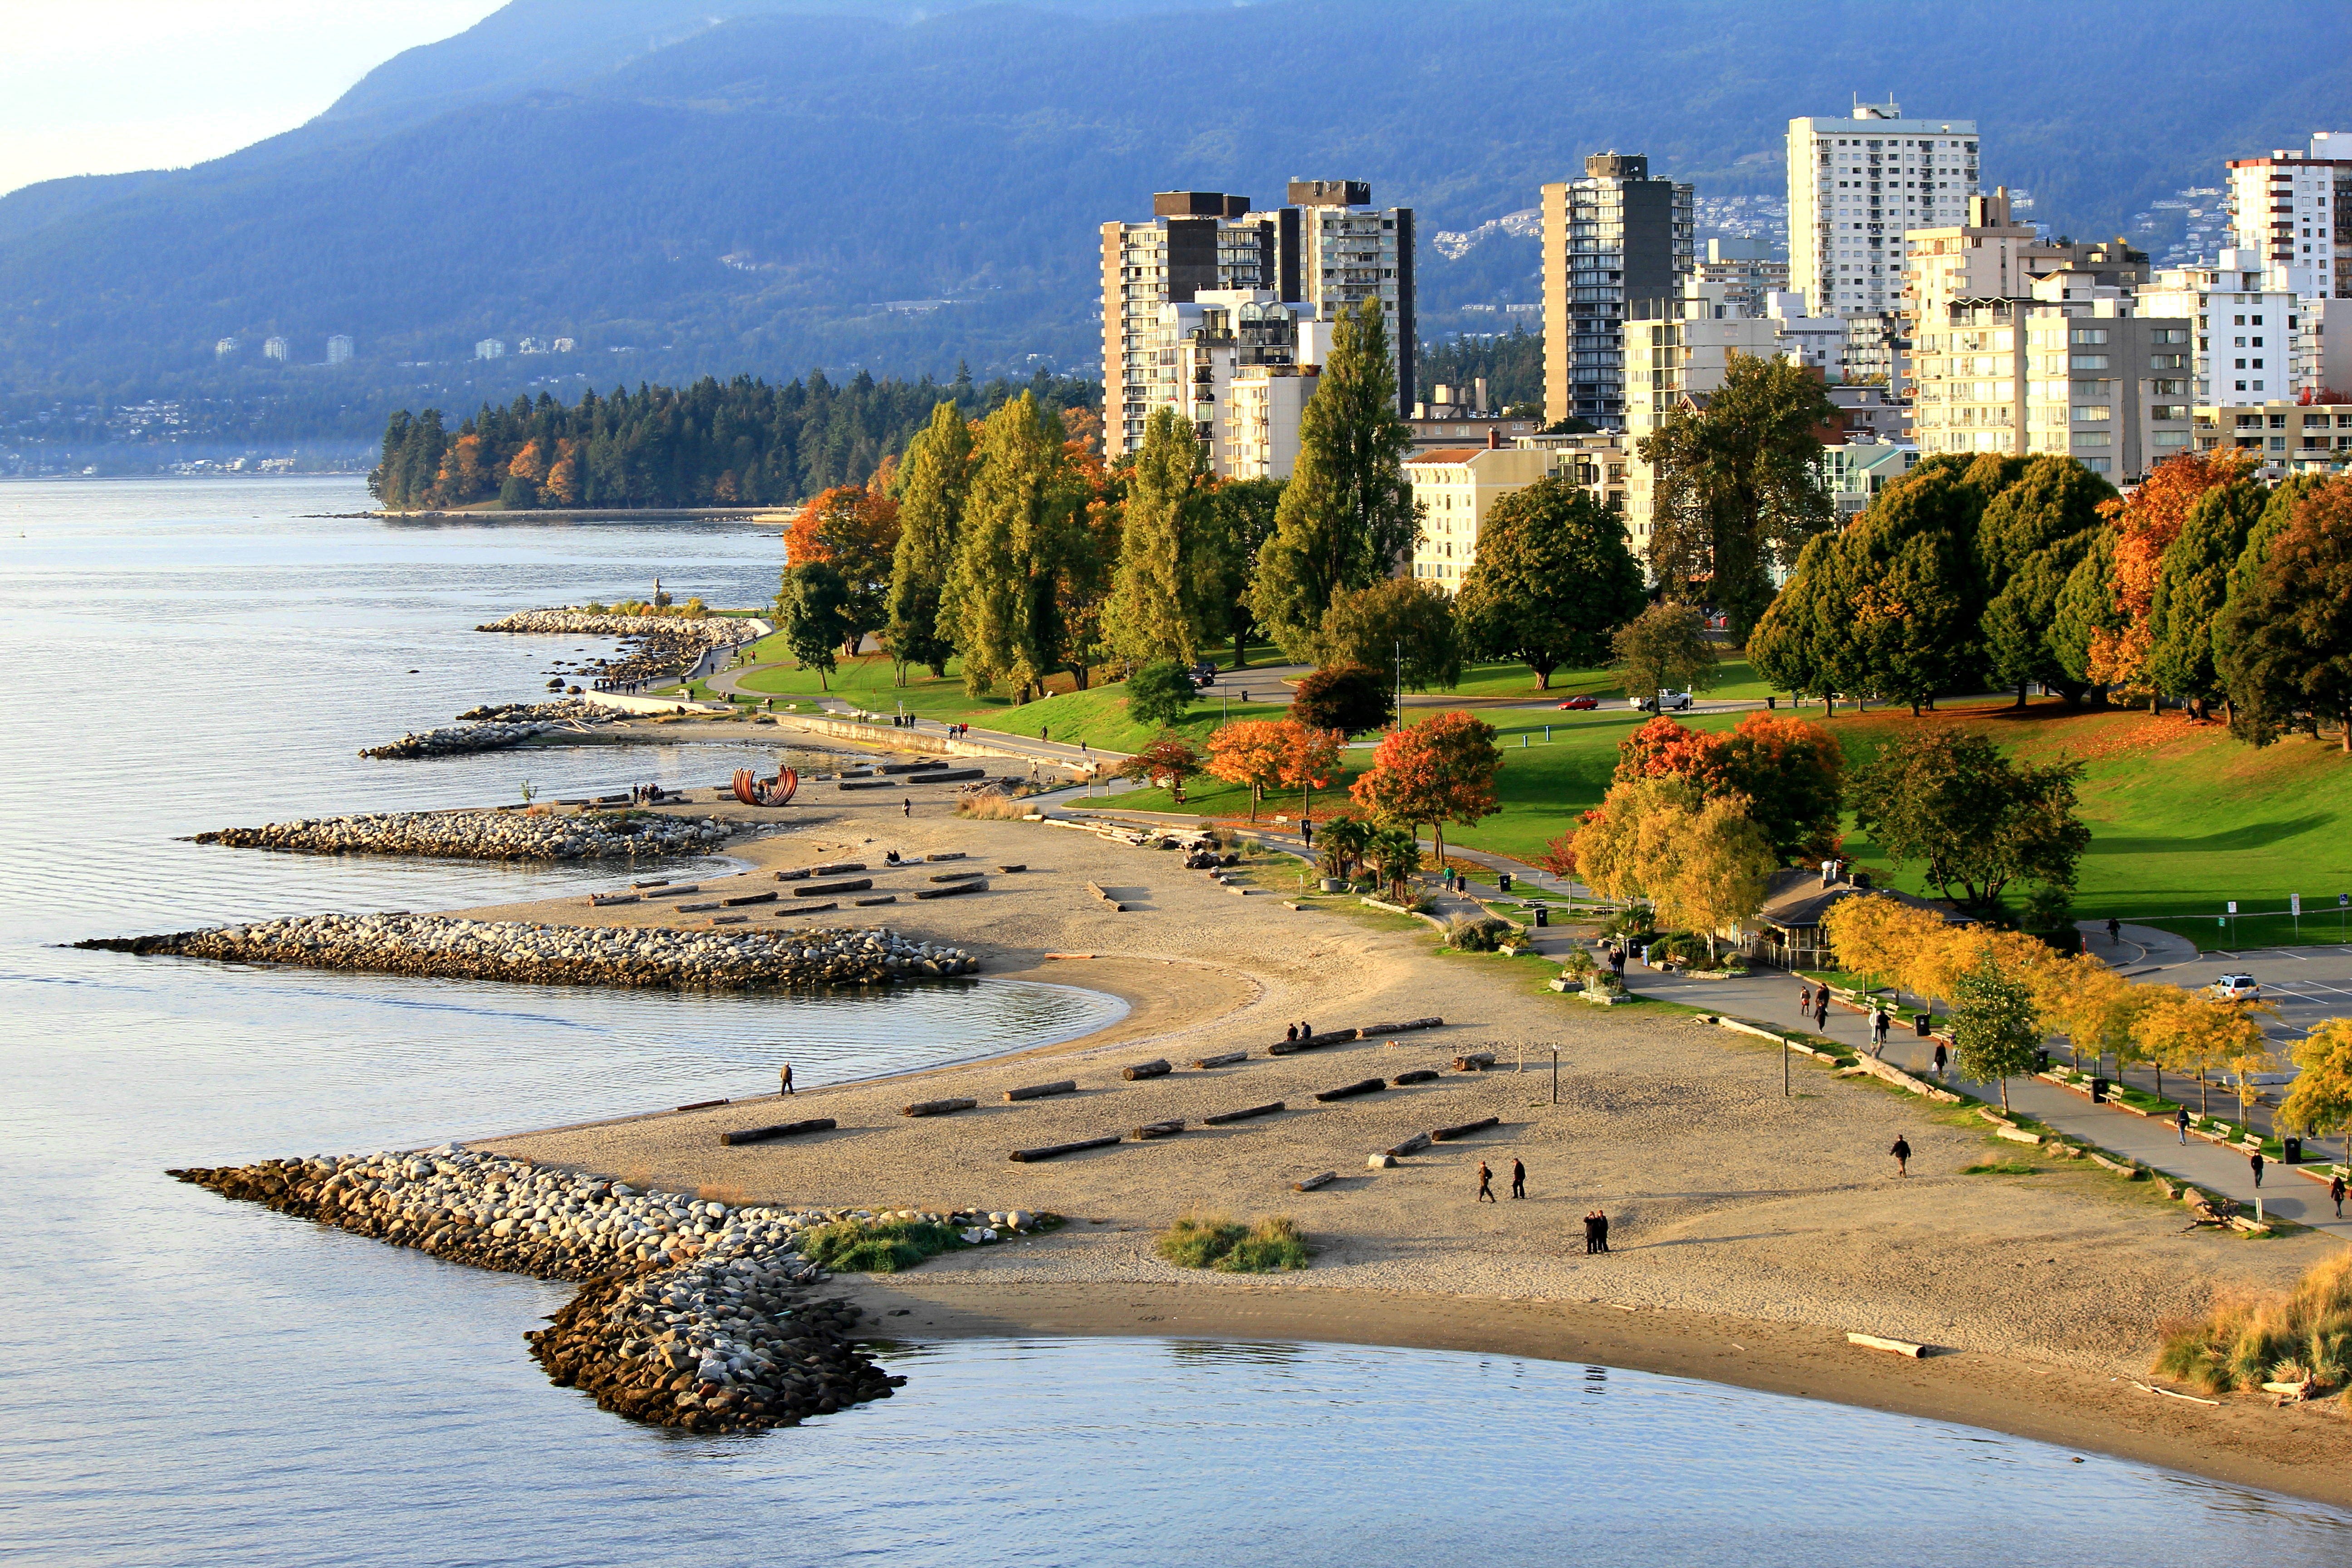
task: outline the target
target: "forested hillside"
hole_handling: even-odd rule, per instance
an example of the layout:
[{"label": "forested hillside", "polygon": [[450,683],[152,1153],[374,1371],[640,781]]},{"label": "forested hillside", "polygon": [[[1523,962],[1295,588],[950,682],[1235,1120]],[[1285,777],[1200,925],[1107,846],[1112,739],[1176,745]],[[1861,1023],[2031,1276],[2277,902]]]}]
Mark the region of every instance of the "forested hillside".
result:
[{"label": "forested hillside", "polygon": [[[1366,178],[1378,202],[1416,205],[1424,237],[1533,205],[1539,183],[1573,174],[1590,151],[1636,148],[1706,193],[1779,192],[1787,117],[1844,111],[1857,92],[1982,122],[1985,180],[2032,185],[2041,220],[2105,234],[2153,197],[2218,174],[2221,158],[2295,141],[2352,103],[2344,12],[2311,6],[2289,27],[2214,28],[2200,11],[2098,0],[2021,10],[1986,0],[1925,0],[1861,24],[1843,0],[1664,0],[1629,15],[1606,0],[1303,0],[1166,10],[1138,3],[928,7],[771,0],[520,0],[466,36],[394,60],[314,124],[193,170],[36,186],[0,199],[0,380],[16,396],[195,395],[240,374],[317,375],[329,333],[355,337],[353,418],[428,396],[504,397],[533,380],[595,386],[738,374],[947,374],[962,358],[983,375],[1087,369],[1097,356],[1096,225],[1146,211],[1154,189],[1216,187],[1274,202],[1290,175]],[[1425,316],[1489,299],[1534,261],[1518,240],[1421,258]],[[572,354],[472,363],[477,339],[573,338]],[[294,340],[297,368],[257,363],[267,333]]]}]

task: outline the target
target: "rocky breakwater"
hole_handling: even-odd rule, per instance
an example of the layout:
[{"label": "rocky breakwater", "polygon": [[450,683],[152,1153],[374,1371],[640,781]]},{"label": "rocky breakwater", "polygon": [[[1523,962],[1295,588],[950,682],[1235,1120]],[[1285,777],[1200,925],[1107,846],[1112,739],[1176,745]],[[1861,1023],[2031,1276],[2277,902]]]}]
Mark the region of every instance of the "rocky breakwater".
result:
[{"label": "rocky breakwater", "polygon": [[524,1336],[554,1383],[593,1394],[601,1406],[648,1423],[704,1431],[777,1426],[888,1394],[906,1379],[887,1374],[852,1340],[858,1308],[812,1295],[829,1274],[799,1253],[801,1237],[835,1222],[834,1214],[709,1202],[448,1145],[428,1151],[273,1161],[240,1167],[173,1171],[171,1174],[228,1196],[477,1267],[585,1283],[545,1330]]},{"label": "rocky breakwater", "polygon": [[581,732],[586,729],[621,721],[625,715],[582,699],[569,699],[557,702],[505,705],[498,708],[478,708],[460,717],[465,721],[420,732],[411,731],[394,742],[360,751],[360,757],[372,759],[402,759],[464,754],[512,747],[547,735]]},{"label": "rocky breakwater", "polygon": [[655,679],[678,674],[695,666],[710,648],[743,646],[767,634],[766,623],[741,616],[631,616],[569,609],[543,609],[517,613],[477,627],[483,632],[551,633],[618,637],[629,645],[622,657],[597,664],[594,674],[604,680],[620,681]]},{"label": "rocky breakwater", "polygon": [[414,914],[328,915],[299,917],[153,936],[89,940],[75,944],[85,949],[416,975],[536,984],[729,991],[868,984],[973,973],[979,963],[962,950],[909,940],[885,929],[835,929],[792,932],[691,931],[663,928],[565,926]]},{"label": "rocky breakwater", "polygon": [[327,854],[375,853],[496,860],[620,859],[706,852],[725,841],[732,829],[724,821],[623,812],[560,816],[480,811],[362,814],[223,830],[194,836],[197,843]]}]

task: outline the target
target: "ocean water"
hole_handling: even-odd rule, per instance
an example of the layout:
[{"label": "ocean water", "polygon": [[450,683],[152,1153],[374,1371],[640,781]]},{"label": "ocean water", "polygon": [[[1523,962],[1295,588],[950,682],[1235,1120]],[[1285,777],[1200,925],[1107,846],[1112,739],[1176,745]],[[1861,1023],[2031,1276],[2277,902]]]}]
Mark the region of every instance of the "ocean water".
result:
[{"label": "ocean water", "polygon": [[365,505],[351,481],[198,480],[0,485],[0,574],[13,632],[9,699],[0,706],[0,1555],[39,1563],[1237,1563],[1491,1562],[1737,1563],[2341,1563],[2352,1552],[2352,1522],[2324,1509],[1962,1428],[1607,1369],[1430,1352],[1142,1340],[896,1345],[901,1397],[783,1433],[716,1440],[635,1427],[546,1383],[519,1337],[566,1298],[567,1287],[480,1273],[236,1205],[163,1177],[164,1166],[434,1142],[768,1088],[780,1058],[816,1082],[1081,1033],[1117,1016],[1113,1000],[1069,987],[978,983],[828,998],[676,997],[252,969],[71,951],[71,940],[321,908],[433,910],[626,879],[631,873],[274,855],[184,843],[197,830],[323,812],[513,798],[525,778],[551,795],[641,782],[710,783],[765,749],[681,746],[369,763],[355,750],[483,701],[533,697],[550,658],[598,651],[590,644],[469,631],[504,609],[648,590],[745,604],[773,592],[773,535],[737,524],[395,525],[327,516]]}]

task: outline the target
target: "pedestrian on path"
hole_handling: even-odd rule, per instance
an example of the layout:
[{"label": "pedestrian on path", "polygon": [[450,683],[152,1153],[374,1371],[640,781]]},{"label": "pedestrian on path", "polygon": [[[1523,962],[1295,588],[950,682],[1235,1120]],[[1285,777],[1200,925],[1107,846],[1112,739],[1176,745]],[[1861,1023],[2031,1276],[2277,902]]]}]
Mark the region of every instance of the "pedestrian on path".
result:
[{"label": "pedestrian on path", "polygon": [[2328,1190],[2335,1205],[2336,1218],[2343,1218],[2343,1204],[2347,1192],[2347,1186],[2344,1175],[2339,1173],[2332,1177]]},{"label": "pedestrian on path", "polygon": [[1313,824],[1311,816],[1302,816],[1301,826],[1305,847],[1311,850],[1313,847]]},{"label": "pedestrian on path", "polygon": [[1041,725],[1039,738],[1041,744],[1049,743],[1049,728]]},{"label": "pedestrian on path", "polygon": [[2190,1124],[2190,1114],[2184,1105],[2177,1109],[2175,1120],[2179,1143],[2185,1147],[2186,1142],[2186,1135]]},{"label": "pedestrian on path", "polygon": [[1492,1172],[1482,1160],[1477,1168],[1478,1188],[1475,1201],[1496,1202],[1491,1189]]},{"label": "pedestrian on path", "polygon": [[2265,1162],[2262,1153],[2257,1150],[2250,1155],[2250,1165],[2255,1188],[2259,1191],[2262,1186]]},{"label": "pedestrian on path", "polygon": [[2120,940],[2120,922],[2116,917],[2110,917],[2106,923],[2106,929],[2111,946],[2118,946]]},{"label": "pedestrian on path", "polygon": [[788,1096],[795,1095],[793,1067],[788,1063],[781,1067],[781,1094]]},{"label": "pedestrian on path", "polygon": [[1812,1000],[1812,990],[1810,981],[1801,984],[1800,998],[1800,1015],[1801,1018],[1809,1015],[1811,1009]]},{"label": "pedestrian on path", "polygon": [[902,797],[902,817],[911,818],[911,797]]},{"label": "pedestrian on path", "polygon": [[1515,1156],[1512,1171],[1511,1195],[1516,1199],[1524,1199],[1526,1195],[1525,1187],[1526,1173],[1523,1163]]},{"label": "pedestrian on path", "polygon": [[1899,1134],[1890,1150],[1890,1154],[1898,1161],[1898,1177],[1907,1177],[1907,1163],[1912,1153],[1912,1148],[1903,1135]]},{"label": "pedestrian on path", "polygon": [[1874,1010],[1871,1026],[1874,1057],[1883,1058],[1888,1037],[1890,1018],[1883,1005]]},{"label": "pedestrian on path", "polygon": [[1933,1057],[1934,1069],[1939,1079],[1945,1076],[1948,1058],[1947,1046],[1940,1039],[1936,1045]]},{"label": "pedestrian on path", "polygon": [[1828,1005],[1828,987],[1824,984],[1817,989],[1814,999],[1814,1021],[1817,1033],[1825,1032]]}]

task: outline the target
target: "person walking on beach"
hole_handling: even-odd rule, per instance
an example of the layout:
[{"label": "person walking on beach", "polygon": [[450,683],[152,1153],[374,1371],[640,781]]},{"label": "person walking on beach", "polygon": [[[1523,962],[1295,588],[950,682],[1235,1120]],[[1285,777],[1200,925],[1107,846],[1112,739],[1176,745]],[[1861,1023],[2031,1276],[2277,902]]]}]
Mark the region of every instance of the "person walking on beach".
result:
[{"label": "person walking on beach", "polygon": [[2258,1192],[2261,1188],[2265,1163],[2264,1156],[2257,1150],[2250,1155],[2250,1167],[2252,1172],[2253,1184]]},{"label": "person walking on beach", "polygon": [[1524,1199],[1526,1195],[1525,1188],[1526,1173],[1523,1162],[1515,1157],[1512,1171],[1511,1195],[1516,1199]]},{"label": "person walking on beach", "polygon": [[789,1096],[796,1094],[793,1079],[793,1069],[788,1062],[781,1067],[781,1094]]},{"label": "person walking on beach", "polygon": [[2186,1146],[2186,1135],[2190,1124],[2190,1114],[2184,1105],[2177,1109],[2175,1121],[2180,1145]]},{"label": "person walking on beach", "polygon": [[1491,1189],[1492,1172],[1485,1162],[1481,1161],[1477,1168],[1478,1187],[1475,1201],[1496,1202]]},{"label": "person walking on beach", "polygon": [[1890,1153],[1898,1163],[1898,1177],[1907,1177],[1907,1163],[1912,1153],[1912,1150],[1906,1138],[1899,1134],[1890,1150]]},{"label": "person walking on beach", "polygon": [[902,817],[911,818],[911,797],[902,797]]},{"label": "person walking on beach", "polygon": [[1604,1211],[1597,1207],[1585,1216],[1586,1251],[1588,1255],[1608,1254],[1608,1220]]}]

